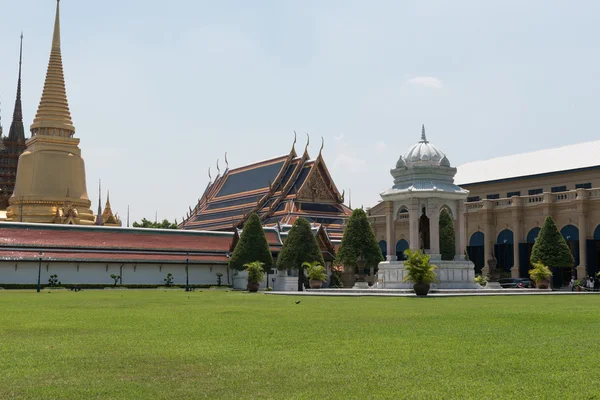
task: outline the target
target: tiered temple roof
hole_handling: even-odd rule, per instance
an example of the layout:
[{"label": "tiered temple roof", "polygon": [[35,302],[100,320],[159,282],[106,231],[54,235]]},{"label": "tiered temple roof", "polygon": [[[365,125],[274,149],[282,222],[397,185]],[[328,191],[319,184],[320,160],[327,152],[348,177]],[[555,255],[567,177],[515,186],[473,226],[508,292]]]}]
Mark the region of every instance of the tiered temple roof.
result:
[{"label": "tiered temple roof", "polygon": [[243,227],[246,220],[252,212],[257,212],[265,226],[290,225],[299,217],[304,217],[315,226],[324,226],[332,240],[341,239],[345,222],[351,214],[351,209],[344,204],[344,194],[338,191],[329,173],[322,155],[322,147],[316,159],[310,160],[307,149],[299,157],[293,145],[291,151],[287,154],[231,170],[228,168],[209,183],[202,197],[180,225],[183,229],[233,231]]}]

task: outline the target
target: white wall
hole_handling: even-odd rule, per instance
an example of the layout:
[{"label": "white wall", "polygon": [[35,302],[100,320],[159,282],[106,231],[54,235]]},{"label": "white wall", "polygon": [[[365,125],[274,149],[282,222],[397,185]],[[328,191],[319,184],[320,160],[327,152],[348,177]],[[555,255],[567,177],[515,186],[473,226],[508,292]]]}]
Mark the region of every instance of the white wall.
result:
[{"label": "white wall", "polygon": [[[120,275],[120,266],[124,263],[86,263],[64,262],[42,262],[41,281],[43,285],[47,284],[50,275],[56,274],[60,282],[64,284],[112,284],[111,274]],[[168,272],[172,273],[174,285],[185,285],[186,277],[185,264],[124,264],[122,268],[122,284],[163,284]],[[0,261],[0,285],[5,284],[36,284],[38,275],[38,262],[28,262]],[[217,272],[223,273],[221,284],[227,285],[227,265],[189,264],[189,281],[190,285],[204,284],[217,284]]]}]

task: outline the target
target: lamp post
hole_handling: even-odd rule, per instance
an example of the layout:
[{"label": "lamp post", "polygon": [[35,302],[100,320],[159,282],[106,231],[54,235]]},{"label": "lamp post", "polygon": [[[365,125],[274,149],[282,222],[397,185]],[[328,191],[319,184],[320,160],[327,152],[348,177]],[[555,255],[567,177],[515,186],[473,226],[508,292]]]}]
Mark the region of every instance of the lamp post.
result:
[{"label": "lamp post", "polygon": [[189,292],[189,253],[186,253],[186,287],[185,291],[188,292]]},{"label": "lamp post", "polygon": [[41,266],[42,262],[43,252],[39,252],[39,262],[38,273],[37,288],[37,292],[39,293],[41,289]]}]

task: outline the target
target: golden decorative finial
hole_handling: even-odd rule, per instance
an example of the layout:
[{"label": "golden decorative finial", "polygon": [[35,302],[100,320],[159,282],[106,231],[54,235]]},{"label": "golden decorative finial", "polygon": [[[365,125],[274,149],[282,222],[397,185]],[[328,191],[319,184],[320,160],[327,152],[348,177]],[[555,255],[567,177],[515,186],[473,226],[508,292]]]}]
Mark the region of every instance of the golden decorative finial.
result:
[{"label": "golden decorative finial", "polygon": [[297,141],[297,135],[295,129],[294,131],[294,139],[292,147],[292,151],[296,150],[295,149],[295,145]]},{"label": "golden decorative finial", "polygon": [[305,147],[305,154],[308,154],[307,150],[310,143],[310,137],[308,133],[306,133],[307,137],[307,143]]},{"label": "golden decorative finial", "polygon": [[320,156],[324,147],[324,139],[322,136],[322,143],[321,147],[319,151],[319,156]]},{"label": "golden decorative finial", "polygon": [[218,175],[216,176],[220,176],[219,160],[220,159],[217,159],[216,164]]},{"label": "golden decorative finial", "polygon": [[56,13],[51,52],[43,91],[36,116],[31,126],[32,136],[37,135],[48,135],[55,136],[72,137],[75,132],[71,116],[66,93],[65,82],[62,62],[60,36],[60,13],[59,0],[57,0]]},{"label": "golden decorative finial", "polygon": [[225,160],[226,166],[226,172],[229,168],[227,156],[227,153],[226,151],[224,156]]},{"label": "golden decorative finial", "polygon": [[210,165],[208,169],[209,182],[212,182],[212,179]]}]

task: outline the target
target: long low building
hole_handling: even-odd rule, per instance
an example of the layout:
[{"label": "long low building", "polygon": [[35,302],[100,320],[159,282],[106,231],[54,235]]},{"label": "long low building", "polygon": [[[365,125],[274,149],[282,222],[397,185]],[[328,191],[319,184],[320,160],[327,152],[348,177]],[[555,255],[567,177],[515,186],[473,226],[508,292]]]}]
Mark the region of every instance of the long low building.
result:
[{"label": "long low building", "polygon": [[[51,275],[57,275],[57,279],[63,284],[109,285],[113,283],[112,275],[120,276],[120,283],[124,285],[163,285],[168,273],[172,275],[174,285],[184,285],[189,278],[189,285],[217,285],[219,273],[222,285],[233,284],[235,271],[228,269],[229,258],[238,242],[242,231],[231,232],[132,228],[92,226],[17,223],[1,223],[0,228],[0,285],[30,285],[36,283],[40,271],[42,284],[47,284]],[[291,227],[286,225],[263,228],[275,262]],[[334,258],[336,247],[340,244],[331,241],[324,226],[314,226],[313,230],[329,269]],[[282,283],[287,274],[278,273],[273,269],[268,284],[278,287],[278,278]],[[285,279],[291,287],[293,279]]]},{"label": "long low building", "polygon": [[51,275],[57,275],[62,284],[109,284],[113,282],[111,275],[120,275],[122,284],[141,284],[156,285],[163,284],[167,274],[172,273],[174,284],[186,284],[186,266],[188,266],[190,284],[198,285],[217,284],[217,274],[222,274],[222,283],[227,284],[229,276],[228,261],[234,234],[227,232],[209,232],[128,228],[65,225],[2,223],[0,227],[0,284],[36,284],[41,264],[41,283],[46,284]]}]

